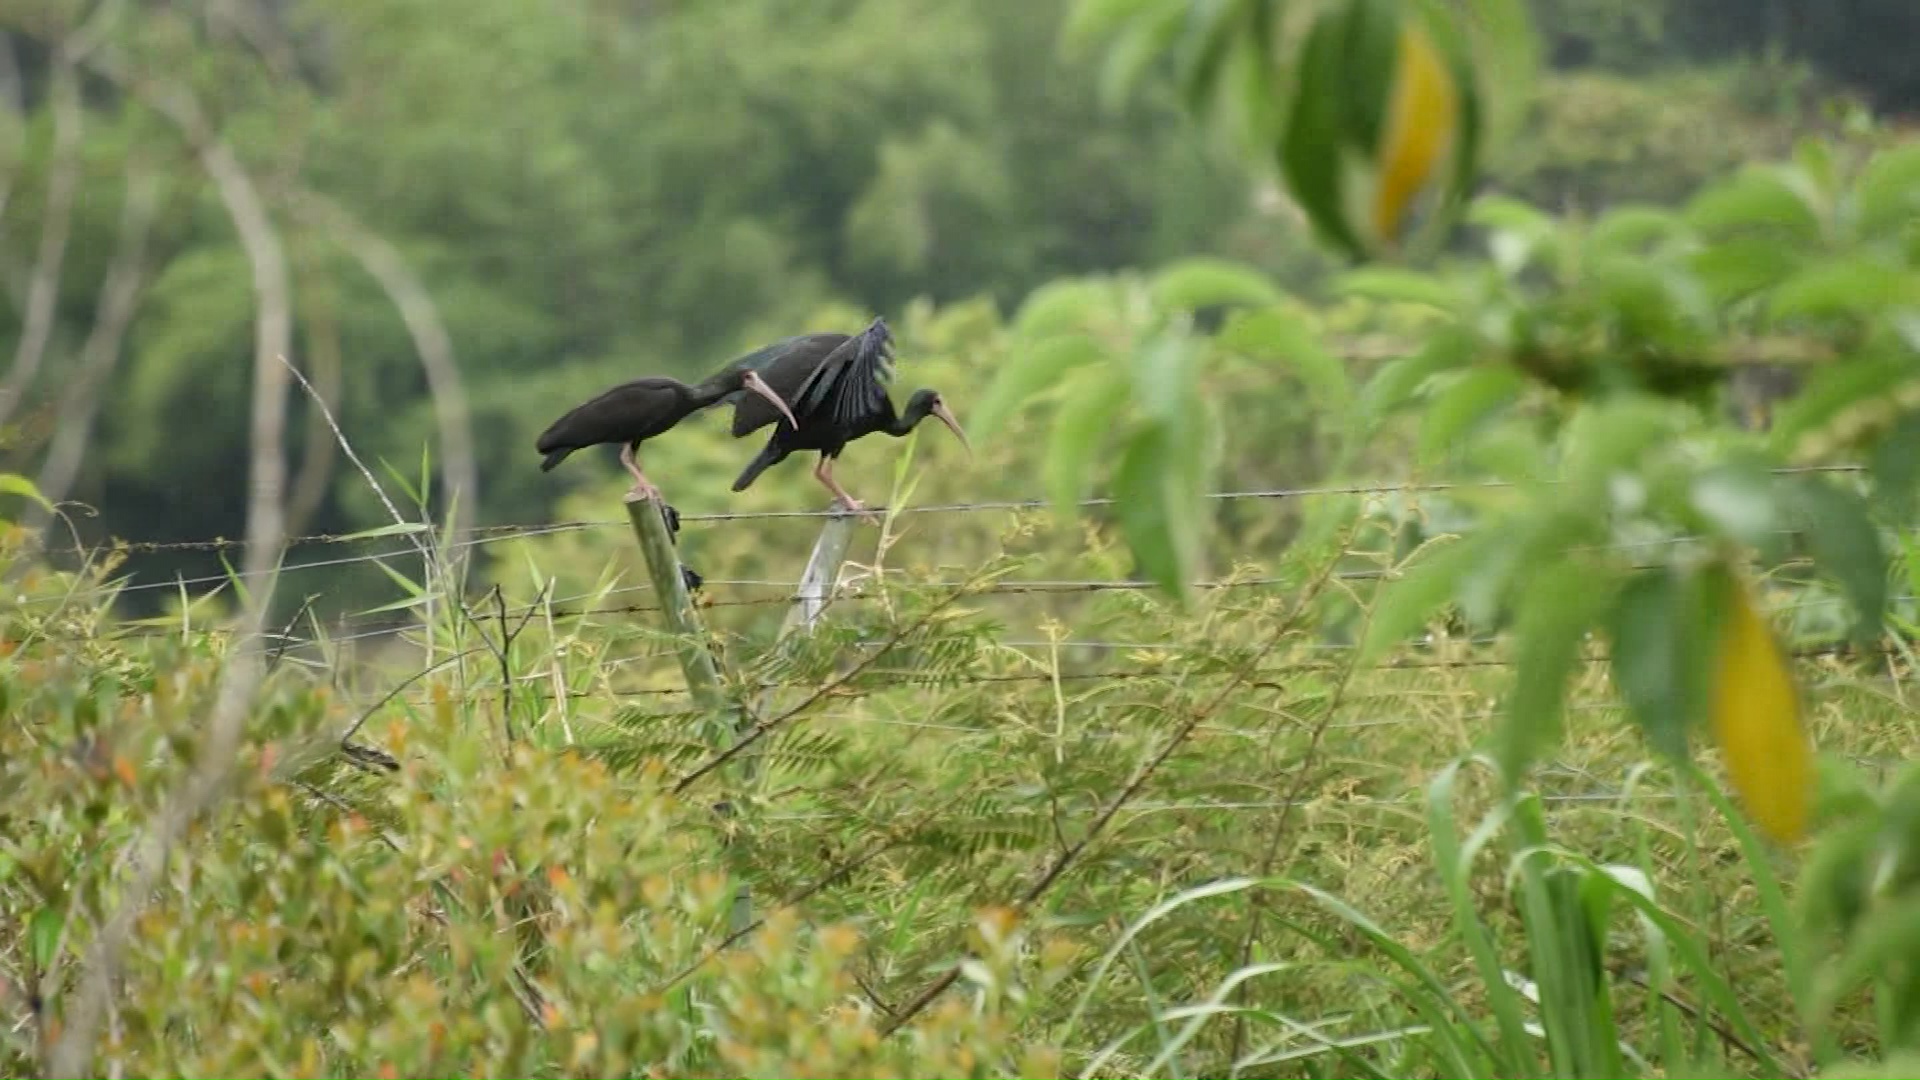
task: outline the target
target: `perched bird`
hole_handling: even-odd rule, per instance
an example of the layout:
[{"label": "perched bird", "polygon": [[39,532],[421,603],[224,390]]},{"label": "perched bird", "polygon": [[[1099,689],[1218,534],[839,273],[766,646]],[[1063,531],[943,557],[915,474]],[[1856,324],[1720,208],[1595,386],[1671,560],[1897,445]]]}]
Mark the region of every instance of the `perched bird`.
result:
[{"label": "perched bird", "polygon": [[732,491],[746,490],[759,474],[796,451],[815,450],[821,455],[813,475],[849,510],[860,511],[865,507],[834,480],[831,467],[847,443],[877,431],[902,438],[929,415],[938,417],[971,451],[962,427],[935,390],[923,389],[913,393],[904,412],[896,414],[884,384],[891,375],[891,335],[883,319],[877,319],[857,336],[817,334],[786,339],[740,359],[723,371],[755,370],[794,407],[786,422],[754,401],[735,394],[732,434],[741,438],[770,423],[778,425],[764,448],[733,483]]},{"label": "perched bird", "polygon": [[620,462],[636,480],[628,498],[661,499],[661,492],[643,474],[635,452],[641,442],[666,432],[693,413],[720,403],[729,396],[750,391],[768,401],[776,415],[793,416],[785,401],[752,368],[732,366],[692,387],[668,377],[648,377],[621,384],[574,408],[553,423],[539,436],[536,447],[545,457],[540,470],[548,472],[575,451],[592,445],[621,443]]}]

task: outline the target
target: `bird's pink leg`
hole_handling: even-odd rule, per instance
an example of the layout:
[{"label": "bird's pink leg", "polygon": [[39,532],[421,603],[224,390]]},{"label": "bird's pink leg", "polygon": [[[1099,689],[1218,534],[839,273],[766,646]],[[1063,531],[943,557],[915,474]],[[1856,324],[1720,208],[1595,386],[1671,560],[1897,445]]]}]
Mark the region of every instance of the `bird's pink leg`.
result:
[{"label": "bird's pink leg", "polygon": [[872,516],[872,512],[843,488],[832,476],[832,459],[823,456],[818,462],[814,471],[815,477],[832,492],[836,499],[850,511]]},{"label": "bird's pink leg", "polygon": [[620,462],[635,479],[635,484],[626,496],[627,502],[650,500],[664,502],[664,498],[660,490],[645,477],[641,469],[631,444],[623,444],[620,453]]}]

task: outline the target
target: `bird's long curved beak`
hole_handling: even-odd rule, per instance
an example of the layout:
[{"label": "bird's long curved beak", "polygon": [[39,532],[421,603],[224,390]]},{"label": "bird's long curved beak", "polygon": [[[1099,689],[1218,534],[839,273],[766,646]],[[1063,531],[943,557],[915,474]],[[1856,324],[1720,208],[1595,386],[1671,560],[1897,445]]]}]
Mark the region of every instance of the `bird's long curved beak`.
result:
[{"label": "bird's long curved beak", "polygon": [[787,420],[796,432],[799,427],[797,420],[784,400],[755,372],[749,371],[743,376],[743,385],[772,403]]},{"label": "bird's long curved beak", "polygon": [[972,452],[970,442],[954,414],[948,409],[944,402],[939,402],[933,405],[932,411],[958,438],[971,456]]}]

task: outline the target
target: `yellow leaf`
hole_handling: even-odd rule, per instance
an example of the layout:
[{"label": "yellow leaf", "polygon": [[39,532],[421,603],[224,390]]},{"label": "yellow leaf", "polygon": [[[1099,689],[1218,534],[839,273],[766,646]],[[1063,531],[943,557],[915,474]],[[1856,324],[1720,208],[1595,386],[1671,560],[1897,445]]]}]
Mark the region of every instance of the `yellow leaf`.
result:
[{"label": "yellow leaf", "polygon": [[1459,90],[1445,61],[1427,33],[1410,21],[1401,31],[1392,95],[1380,144],[1377,150],[1379,174],[1372,207],[1373,227],[1379,239],[1390,243],[1398,234],[1407,209],[1450,153],[1458,129],[1460,108]]},{"label": "yellow leaf", "polygon": [[1754,609],[1745,586],[1736,584],[1731,591],[1729,608],[1722,627],[1715,664],[1710,708],[1712,727],[1735,792],[1763,830],[1780,842],[1793,842],[1804,834],[1809,813],[1813,783],[1812,751],[1800,717],[1800,699],[1786,658],[1765,622]]}]

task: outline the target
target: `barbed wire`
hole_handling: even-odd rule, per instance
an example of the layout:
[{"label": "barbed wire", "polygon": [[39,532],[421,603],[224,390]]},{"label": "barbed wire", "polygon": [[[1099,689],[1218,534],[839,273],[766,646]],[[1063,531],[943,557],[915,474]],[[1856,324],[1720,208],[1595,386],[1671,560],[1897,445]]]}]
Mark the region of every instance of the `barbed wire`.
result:
[{"label": "barbed wire", "polygon": [[[1430,493],[1457,490],[1494,490],[1515,487],[1511,481],[1478,480],[1443,482],[1379,482],[1338,485],[1210,492],[1203,497],[1212,501],[1275,500],[1331,496]],[[585,519],[550,523],[471,526],[449,534],[422,524],[422,535],[451,535],[459,537],[448,545],[450,549],[463,549],[506,540],[630,525],[626,518],[612,519]],[[216,537],[181,541],[111,540],[92,547],[76,546],[43,549],[46,555],[82,555],[104,552],[136,554],[228,550],[245,546],[245,539]],[[1025,498],[908,506],[897,509],[899,515],[958,514],[1046,509],[1053,504],[1047,499]],[[791,519],[823,519],[846,516],[846,510],[740,511],[679,514],[680,524],[712,524]],[[286,538],[286,547],[371,542],[392,538],[393,532],[384,528],[350,533],[315,533]],[[1863,465],[1811,465],[1771,469],[1775,475],[1863,472]],[[1076,500],[1075,506],[1083,509],[1110,506],[1116,501],[1109,496]],[[411,548],[382,557],[417,553]],[[870,507],[874,512],[887,513],[886,507]],[[300,568],[336,563],[298,564]]]}]

